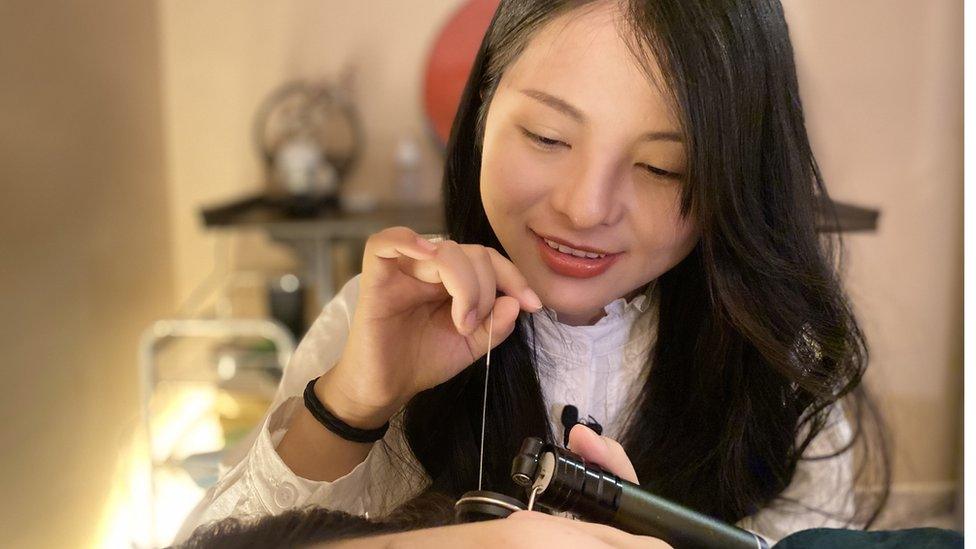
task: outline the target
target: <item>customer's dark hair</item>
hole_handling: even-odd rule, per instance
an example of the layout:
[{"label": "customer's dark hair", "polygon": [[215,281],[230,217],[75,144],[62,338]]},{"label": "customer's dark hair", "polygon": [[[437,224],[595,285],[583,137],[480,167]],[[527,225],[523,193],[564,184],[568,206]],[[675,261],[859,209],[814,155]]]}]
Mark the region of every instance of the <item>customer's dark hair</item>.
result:
[{"label": "customer's dark hair", "polygon": [[[635,0],[621,3],[626,16],[625,37],[642,67],[659,64],[664,82],[655,82],[671,96],[687,149],[688,170],[681,197],[681,214],[695,216],[702,238],[690,255],[659,279],[659,332],[646,383],[622,442],[645,486],[662,496],[731,522],[756,512],[784,491],[810,441],[822,431],[829,408],[847,394],[853,406],[856,441],[860,439],[865,400],[859,386],[868,359],[865,341],[839,280],[840,242],[817,232],[817,204],[828,196],[808,140],[788,30],[781,5],[777,0]],[[451,239],[503,249],[490,226],[480,197],[481,143],[487,110],[504,72],[544,23],[591,2],[579,0],[502,0],[483,42],[465,88],[447,147],[444,186],[446,219]],[[406,435],[411,448],[438,491],[456,496],[477,486],[478,444],[485,365],[483,358],[448,382],[415,396],[406,409]],[[525,327],[521,324],[494,352],[489,386],[484,488],[512,494],[509,466],[524,436],[552,436]],[[884,459],[884,492],[888,484]]]},{"label": "customer's dark hair", "polygon": [[177,547],[185,549],[292,549],[327,542],[393,533],[452,524],[454,500],[442,494],[427,492],[405,503],[390,515],[379,520],[373,520],[339,511],[314,506],[289,510],[277,515],[267,515],[255,519],[229,518],[210,524],[198,527],[188,539]]}]

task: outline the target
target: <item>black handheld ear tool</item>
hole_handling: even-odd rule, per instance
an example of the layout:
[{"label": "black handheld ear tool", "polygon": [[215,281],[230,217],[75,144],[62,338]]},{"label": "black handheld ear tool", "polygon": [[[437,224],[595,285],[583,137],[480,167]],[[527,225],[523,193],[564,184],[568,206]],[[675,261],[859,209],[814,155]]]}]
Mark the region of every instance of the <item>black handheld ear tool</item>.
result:
[{"label": "black handheld ear tool", "polygon": [[537,437],[525,438],[518,456],[513,460],[512,479],[529,490],[529,507],[536,505],[559,512],[568,511],[586,520],[609,525],[634,534],[654,536],[680,549],[767,549],[767,544],[761,537],[655,495],[592,464],[569,451],[544,442]]},{"label": "black handheld ear tool", "polygon": [[[482,489],[485,412],[483,408],[481,449],[478,490],[466,492],[455,504],[455,521],[461,523],[502,518],[520,510],[531,510],[537,505],[552,512],[570,512],[583,519],[612,526],[633,534],[654,536],[679,549],[767,549],[767,544],[761,537],[655,495],[592,464],[577,455],[535,437],[526,438],[512,464],[511,475],[514,482],[528,490],[528,505],[515,498]],[[490,320],[485,382],[485,407],[487,403],[487,384],[490,365],[492,323]]]}]

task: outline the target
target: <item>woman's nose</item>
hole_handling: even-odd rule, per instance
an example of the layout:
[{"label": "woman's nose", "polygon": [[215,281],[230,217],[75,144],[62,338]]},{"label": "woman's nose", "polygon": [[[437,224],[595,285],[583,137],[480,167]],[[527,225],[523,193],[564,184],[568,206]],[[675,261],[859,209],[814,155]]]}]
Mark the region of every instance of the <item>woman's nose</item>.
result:
[{"label": "woman's nose", "polygon": [[624,209],[620,199],[619,187],[621,174],[614,166],[604,165],[586,169],[555,185],[550,196],[552,207],[567,218],[574,228],[585,229],[601,225],[612,225],[620,220]]}]

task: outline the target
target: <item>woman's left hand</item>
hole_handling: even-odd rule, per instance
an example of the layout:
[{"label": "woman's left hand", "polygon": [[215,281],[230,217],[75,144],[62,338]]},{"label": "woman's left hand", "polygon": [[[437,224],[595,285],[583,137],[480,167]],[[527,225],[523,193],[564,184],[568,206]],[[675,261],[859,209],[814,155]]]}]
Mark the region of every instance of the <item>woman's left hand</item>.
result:
[{"label": "woman's left hand", "polygon": [[587,461],[595,464],[623,479],[636,484],[640,484],[633,465],[622,446],[615,440],[602,436],[583,424],[577,424],[571,429],[569,439],[569,449]]}]

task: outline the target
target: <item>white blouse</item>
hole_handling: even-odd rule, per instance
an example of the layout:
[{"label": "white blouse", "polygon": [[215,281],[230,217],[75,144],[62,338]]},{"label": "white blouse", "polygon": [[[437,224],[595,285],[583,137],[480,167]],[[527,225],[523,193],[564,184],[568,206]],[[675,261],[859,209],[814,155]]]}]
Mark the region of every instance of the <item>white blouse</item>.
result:
[{"label": "white blouse", "polygon": [[[383,441],[374,445],[365,460],[344,476],[330,482],[308,480],[294,474],[275,452],[294,412],[303,405],[302,394],[307,381],[320,375],[336,363],[349,331],[360,283],[357,276],[327,305],[303,339],[285,370],[274,400],[260,428],[224,461],[230,466],[186,519],[175,542],[185,541],[197,526],[230,517],[259,517],[313,504],[358,515],[382,516],[425,488],[429,481],[405,442],[400,414],[394,417]],[[561,440],[564,431],[559,417],[565,404],[577,406],[580,418],[591,418],[604,427],[603,435],[618,439],[626,424],[626,413],[641,389],[646,360],[657,338],[657,293],[652,290],[629,301],[620,298],[605,307],[606,315],[592,326],[570,326],[560,323],[553,312],[545,309],[532,315],[540,381],[555,435]],[[795,531],[818,527],[846,527],[854,514],[852,465],[849,451],[831,459],[801,460],[790,485],[774,503],[740,522],[739,526],[760,534],[772,543]],[[824,456],[845,445],[852,431],[839,405],[834,407],[828,425],[811,443],[805,456]]]}]

